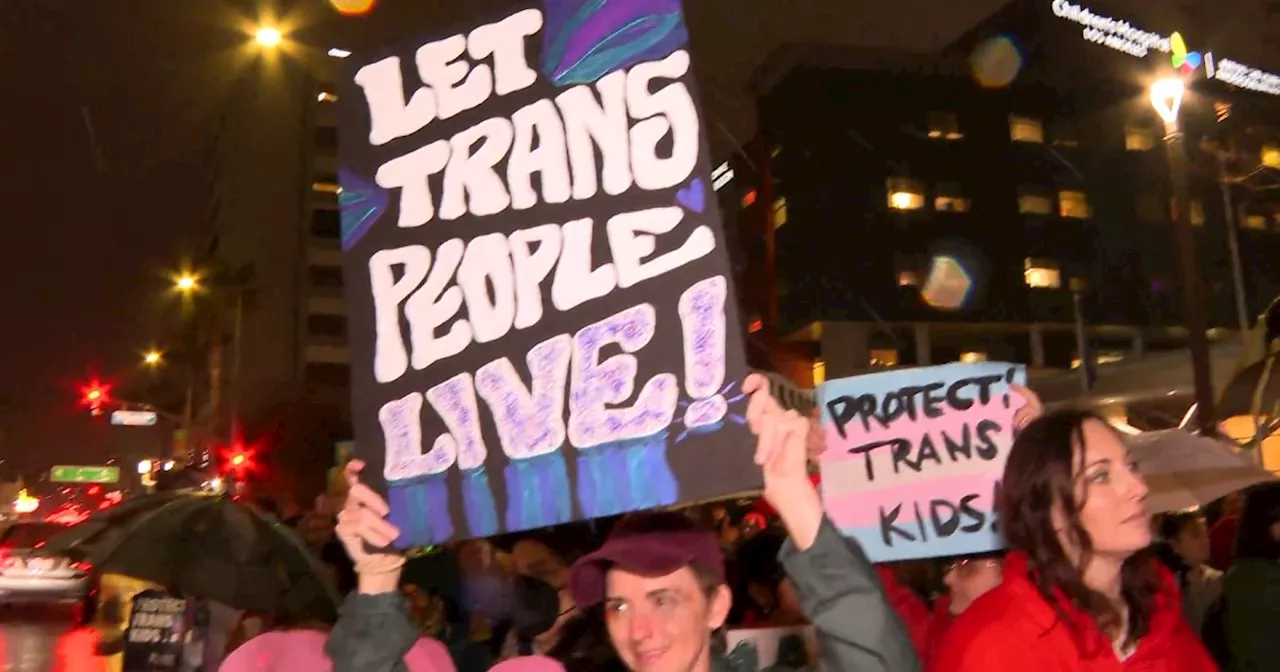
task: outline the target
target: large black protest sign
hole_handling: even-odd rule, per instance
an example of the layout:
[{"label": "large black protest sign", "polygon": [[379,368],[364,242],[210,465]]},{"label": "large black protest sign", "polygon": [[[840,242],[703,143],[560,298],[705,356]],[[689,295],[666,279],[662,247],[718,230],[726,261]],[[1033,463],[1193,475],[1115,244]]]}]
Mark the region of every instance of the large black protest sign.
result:
[{"label": "large black protest sign", "polygon": [[692,76],[687,32],[678,0],[545,0],[457,30],[351,58],[339,98],[343,244],[351,315],[353,398],[359,455],[370,464],[366,479],[387,492],[402,547],[525,529],[738,492],[759,485],[739,386],[746,367]]}]

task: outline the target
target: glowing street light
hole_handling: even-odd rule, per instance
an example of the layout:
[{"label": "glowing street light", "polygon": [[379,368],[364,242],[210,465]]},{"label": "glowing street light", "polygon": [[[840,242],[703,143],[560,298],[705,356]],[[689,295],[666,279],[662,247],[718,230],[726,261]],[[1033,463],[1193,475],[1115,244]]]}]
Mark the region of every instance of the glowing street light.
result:
[{"label": "glowing street light", "polygon": [[148,366],[153,367],[160,365],[163,361],[163,353],[154,349],[146,352],[143,356],[143,363]]},{"label": "glowing street light", "polygon": [[279,29],[269,26],[264,26],[257,29],[255,33],[255,40],[258,45],[269,49],[277,47],[283,42],[283,35]]},{"label": "glowing street light", "polygon": [[174,289],[179,292],[185,294],[190,294],[199,289],[199,276],[191,272],[185,271],[174,277]]},{"label": "glowing street light", "polygon": [[137,468],[137,473],[141,475],[149,474],[153,469],[153,465],[151,460],[143,460],[138,463]]},{"label": "glowing street light", "polygon": [[1153,107],[1167,127],[1176,127],[1178,115],[1185,91],[1185,83],[1181,78],[1169,77],[1158,80],[1151,85],[1149,95]]}]

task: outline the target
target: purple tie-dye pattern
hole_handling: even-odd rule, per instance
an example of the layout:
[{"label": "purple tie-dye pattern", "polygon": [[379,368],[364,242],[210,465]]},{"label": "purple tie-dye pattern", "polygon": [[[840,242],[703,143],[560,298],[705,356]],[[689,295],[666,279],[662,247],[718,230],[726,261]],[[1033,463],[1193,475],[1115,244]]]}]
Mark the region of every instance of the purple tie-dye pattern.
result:
[{"label": "purple tie-dye pattern", "polygon": [[[542,74],[560,85],[584,83],[583,71],[595,78],[645,61],[661,59],[687,43],[688,34],[682,19],[680,0],[544,0],[545,19]],[[608,59],[576,72],[584,62],[593,59]]]}]

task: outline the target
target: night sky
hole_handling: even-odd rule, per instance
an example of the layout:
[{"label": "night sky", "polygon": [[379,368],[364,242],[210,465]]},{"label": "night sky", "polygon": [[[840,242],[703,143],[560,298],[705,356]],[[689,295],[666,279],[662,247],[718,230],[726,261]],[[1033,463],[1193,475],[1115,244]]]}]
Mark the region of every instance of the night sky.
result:
[{"label": "night sky", "polygon": [[[78,384],[96,373],[113,380],[138,375],[139,354],[154,340],[164,307],[165,273],[206,239],[200,220],[208,197],[199,152],[208,141],[229,51],[243,44],[258,12],[239,0],[5,0],[0,5],[0,81],[5,102],[0,124],[0,181],[7,241],[0,250],[0,456],[30,475],[55,463],[101,464],[109,453],[132,441],[158,445],[162,439],[156,429],[112,428],[76,406]],[[946,43],[1002,4],[1000,0],[855,2],[824,0],[688,0],[687,7],[697,70],[709,119],[729,131],[711,133],[717,157],[726,155],[730,134],[745,142],[755,127],[745,83],[752,70],[777,46],[798,42],[841,43],[928,51]],[[419,25],[418,35],[506,2],[493,0],[444,3],[425,0],[382,0],[367,18],[342,19],[322,0],[308,0],[282,15],[299,39],[333,41],[316,47],[368,45],[378,35],[402,35],[405,25]]]}]

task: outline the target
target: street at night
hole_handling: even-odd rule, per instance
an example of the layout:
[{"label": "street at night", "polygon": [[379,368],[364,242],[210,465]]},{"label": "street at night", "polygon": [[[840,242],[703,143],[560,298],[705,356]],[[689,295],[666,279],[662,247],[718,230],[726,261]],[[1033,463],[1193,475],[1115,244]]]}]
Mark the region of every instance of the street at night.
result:
[{"label": "street at night", "polygon": [[1002,672],[1067,671],[1280,672],[1280,45],[1280,0],[469,0],[0,0],[0,193],[6,205],[0,276],[0,672]]},{"label": "street at night", "polygon": [[111,652],[100,650],[100,635],[96,629],[76,625],[70,608],[59,606],[24,606],[0,608],[0,672],[105,672],[119,667],[118,656],[103,656],[98,654]]}]

